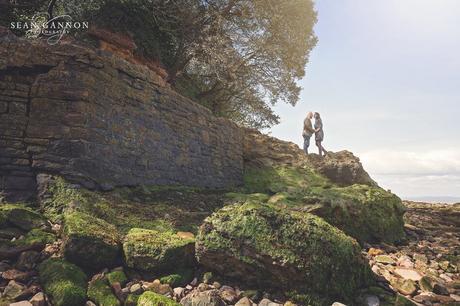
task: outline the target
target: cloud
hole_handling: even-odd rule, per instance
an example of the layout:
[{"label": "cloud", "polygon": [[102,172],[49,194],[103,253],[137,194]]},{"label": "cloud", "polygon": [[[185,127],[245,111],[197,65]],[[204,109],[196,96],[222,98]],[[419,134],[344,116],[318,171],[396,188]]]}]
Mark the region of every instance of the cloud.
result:
[{"label": "cloud", "polygon": [[460,149],[453,149],[424,151],[420,152],[412,151],[403,151],[381,150],[368,151],[360,154],[360,157],[366,169],[370,172],[375,174],[398,175],[420,175],[429,176],[452,175],[460,175]]}]

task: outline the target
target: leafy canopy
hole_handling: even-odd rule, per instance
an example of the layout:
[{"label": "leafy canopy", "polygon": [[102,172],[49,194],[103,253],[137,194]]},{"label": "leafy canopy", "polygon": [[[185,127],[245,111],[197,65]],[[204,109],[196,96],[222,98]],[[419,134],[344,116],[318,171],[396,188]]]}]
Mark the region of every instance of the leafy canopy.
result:
[{"label": "leafy canopy", "polygon": [[[259,128],[268,127],[278,123],[278,117],[271,108],[277,102],[283,102],[295,105],[299,99],[300,88],[296,82],[303,77],[310,52],[318,41],[312,29],[316,21],[316,14],[312,0],[112,0],[92,0],[88,1],[68,0],[57,0],[54,6],[54,14],[65,12],[76,18],[84,18],[92,25],[131,35],[137,46],[136,52],[140,55],[160,61],[167,69],[169,81],[176,90],[207,107],[216,115],[226,117],[244,125]],[[46,11],[49,3],[45,2],[42,9]]]}]

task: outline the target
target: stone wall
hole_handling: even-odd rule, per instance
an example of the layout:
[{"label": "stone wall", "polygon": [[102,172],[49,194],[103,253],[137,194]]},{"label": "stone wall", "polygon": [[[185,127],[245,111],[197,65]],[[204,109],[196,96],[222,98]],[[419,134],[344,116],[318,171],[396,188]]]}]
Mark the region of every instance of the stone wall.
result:
[{"label": "stone wall", "polygon": [[245,132],[230,121],[214,117],[208,110],[163,86],[164,80],[145,66],[130,63],[108,52],[66,42],[53,46],[40,42],[21,39],[2,31],[0,35],[0,190],[11,199],[25,199],[34,194],[37,173],[59,174],[86,187],[106,189],[118,186],[145,184],[170,185],[178,184],[192,186],[215,188],[235,186],[242,182],[243,172],[243,141]]}]

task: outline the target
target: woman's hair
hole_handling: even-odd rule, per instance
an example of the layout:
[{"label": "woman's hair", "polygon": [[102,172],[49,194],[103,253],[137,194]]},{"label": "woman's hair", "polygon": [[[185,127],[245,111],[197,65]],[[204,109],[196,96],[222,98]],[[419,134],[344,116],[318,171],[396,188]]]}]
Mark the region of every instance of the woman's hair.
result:
[{"label": "woman's hair", "polygon": [[317,112],[314,113],[314,118],[317,119],[321,119],[320,114]]}]

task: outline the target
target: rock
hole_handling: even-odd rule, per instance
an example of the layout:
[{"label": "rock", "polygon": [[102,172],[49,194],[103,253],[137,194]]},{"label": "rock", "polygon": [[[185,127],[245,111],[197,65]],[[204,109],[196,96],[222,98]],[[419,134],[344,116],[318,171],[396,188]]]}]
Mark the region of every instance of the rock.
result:
[{"label": "rock", "polygon": [[455,301],[450,296],[446,296],[438,295],[434,293],[430,292],[423,292],[420,294],[415,296],[414,299],[417,302],[421,303],[426,304],[430,302],[450,303]]},{"label": "rock", "polygon": [[447,288],[441,284],[439,283],[435,283],[433,287],[433,291],[435,294],[444,295],[449,295],[449,292]]},{"label": "rock", "polygon": [[36,294],[29,300],[32,305],[33,306],[46,306],[46,302],[45,295],[44,296],[43,292],[39,292]]},{"label": "rock", "polygon": [[146,291],[139,297],[137,306],[160,306],[158,305],[165,306],[181,306],[178,303],[168,298],[156,293],[150,291]]},{"label": "rock", "polygon": [[220,289],[222,286],[219,282],[215,281],[216,282],[213,282],[212,286],[216,289]]},{"label": "rock", "polygon": [[180,231],[176,233],[177,236],[183,239],[195,239],[195,235],[193,233],[189,232],[182,232]]},{"label": "rock", "polygon": [[133,284],[130,288],[130,293],[134,294],[138,294],[142,293],[142,288],[140,284],[138,283]]},{"label": "rock", "polygon": [[117,229],[112,225],[103,220],[82,212],[72,212],[65,214],[64,220],[64,241],[63,248],[66,259],[80,266],[92,269],[100,269],[108,266],[112,266],[116,264],[119,256],[119,239]]},{"label": "rock", "polygon": [[419,282],[419,286],[422,291],[428,292],[432,292],[433,290],[433,282],[434,282],[430,277],[426,276],[423,276],[418,282]]},{"label": "rock", "polygon": [[405,255],[404,255],[399,258],[398,258],[397,262],[398,266],[400,266],[406,268],[413,268],[414,266],[414,264],[409,256]]},{"label": "rock", "polygon": [[238,299],[238,295],[234,289],[228,286],[222,286],[219,291],[220,293],[221,298],[227,303],[230,304],[234,304]]},{"label": "rock", "polygon": [[395,260],[391,257],[388,255],[379,255],[374,258],[375,261],[380,263],[393,265],[396,264]]},{"label": "rock", "polygon": [[118,300],[123,301],[125,300],[126,296],[124,292],[123,293],[121,285],[119,282],[115,282],[111,284],[111,289],[112,287],[113,292],[118,299]]},{"label": "rock", "polygon": [[91,301],[87,301],[85,304],[85,306],[98,306],[96,304]]},{"label": "rock", "polygon": [[90,281],[88,285],[88,289],[87,294],[88,298],[93,301],[98,305],[111,306],[119,306],[120,302],[113,292],[106,278],[101,278],[103,279],[98,279]]},{"label": "rock", "polygon": [[168,275],[161,278],[160,281],[162,283],[170,285],[171,287],[175,287],[179,286],[184,285],[188,282],[185,281],[187,280],[183,275],[177,274],[170,274],[172,275]]},{"label": "rock", "polygon": [[2,204],[0,207],[0,220],[2,217],[4,221],[9,224],[18,227],[23,230],[28,231],[35,228],[46,227],[47,225],[46,219],[41,215],[29,208],[19,204],[15,205],[11,204]]},{"label": "rock", "polygon": [[359,184],[373,186],[377,186],[376,182],[371,179],[369,175],[364,169],[358,157],[355,157],[351,152],[345,151],[338,152],[328,152],[325,157],[322,158],[316,155],[310,154],[308,160],[319,173],[325,176],[335,183],[342,186],[349,186],[355,184]]},{"label": "rock", "polygon": [[209,286],[208,285],[204,283],[200,283],[197,288],[199,292],[200,291],[203,292],[209,289]]},{"label": "rock", "polygon": [[3,296],[9,299],[10,299],[14,300],[18,298],[26,288],[22,285],[13,280],[12,280],[10,281],[9,281],[7,286],[4,288],[3,292]]},{"label": "rock", "polygon": [[133,294],[129,294],[125,300],[124,305],[125,306],[137,306],[138,304],[138,300],[140,296],[140,295]]},{"label": "rock", "polygon": [[394,306],[417,306],[416,304],[409,299],[399,294],[398,294],[395,301]]},{"label": "rock", "polygon": [[380,249],[375,248],[371,248],[368,250],[368,254],[371,256],[375,256],[384,254],[384,251]]},{"label": "rock", "polygon": [[413,258],[416,261],[422,262],[422,263],[426,264],[428,263],[428,259],[427,259],[426,255],[417,253],[414,253]]},{"label": "rock", "polygon": [[185,294],[185,288],[181,287],[177,287],[173,289],[173,291],[174,297],[175,297],[180,300]]},{"label": "rock", "polygon": [[288,301],[286,302],[285,302],[283,306],[298,306],[298,305],[292,302]]},{"label": "rock", "polygon": [[32,276],[36,274],[35,272],[31,271],[24,272],[16,269],[11,269],[1,273],[2,278],[8,280],[13,280],[26,283]]},{"label": "rock", "polygon": [[36,263],[40,256],[40,253],[35,251],[26,251],[21,253],[16,264],[16,267],[21,270],[25,271],[26,270],[30,270],[35,267]]},{"label": "rock", "polygon": [[213,276],[212,272],[207,272],[203,274],[203,282],[206,284],[212,283],[211,282],[213,278]]},{"label": "rock", "polygon": [[84,304],[86,300],[86,289],[87,285],[85,273],[78,267],[62,259],[52,258],[41,263],[38,268],[41,284],[48,296],[50,296],[54,306],[80,306]]},{"label": "rock", "polygon": [[252,301],[248,298],[246,297],[244,297],[240,299],[235,305],[236,306],[252,306],[254,305]]},{"label": "rock", "polygon": [[175,234],[168,232],[160,232],[152,230],[134,228],[129,231],[124,240],[123,247],[125,262],[128,267],[144,271],[166,271],[191,266],[194,261],[194,239],[186,238],[181,238]]},{"label": "rock", "polygon": [[21,302],[10,303],[9,306],[34,306],[28,301],[19,301]]},{"label": "rock", "polygon": [[417,271],[412,269],[408,269],[396,268],[394,271],[394,273],[398,275],[404,279],[408,279],[410,280],[417,281],[421,279],[422,277]]},{"label": "rock", "polygon": [[125,273],[124,274],[123,270],[116,270],[118,271],[113,271],[107,274],[106,276],[108,281],[110,285],[113,285],[114,283],[118,283],[122,286],[125,285],[128,280]]},{"label": "rock", "polygon": [[415,293],[417,289],[414,281],[408,279],[404,280],[400,279],[398,279],[391,283],[391,284],[397,291],[404,295],[411,295]]},{"label": "rock", "polygon": [[335,302],[330,306],[348,306],[339,302]]},{"label": "rock", "polygon": [[196,291],[193,292],[181,299],[180,304],[184,306],[226,306],[226,304],[219,295],[218,290],[209,290],[204,292]]},{"label": "rock", "polygon": [[259,302],[258,306],[284,306],[281,304],[279,304],[271,301],[271,300],[265,298],[263,299]]},{"label": "rock", "polygon": [[380,301],[378,297],[374,295],[368,295],[364,297],[365,303],[365,305],[370,306],[378,306],[380,305]]},{"label": "rock", "polygon": [[[206,219],[197,236],[196,249],[198,260],[204,267],[229,277],[243,280],[250,285],[264,285],[268,287],[314,294],[323,292],[326,286],[331,295],[347,297],[354,295],[356,289],[368,283],[372,276],[369,266],[361,256],[359,245],[352,239],[319,218],[307,213],[295,213],[269,206],[250,204],[237,204],[225,207]],[[329,282],[332,277],[335,282]],[[310,237],[306,241],[303,237]]]}]

